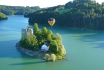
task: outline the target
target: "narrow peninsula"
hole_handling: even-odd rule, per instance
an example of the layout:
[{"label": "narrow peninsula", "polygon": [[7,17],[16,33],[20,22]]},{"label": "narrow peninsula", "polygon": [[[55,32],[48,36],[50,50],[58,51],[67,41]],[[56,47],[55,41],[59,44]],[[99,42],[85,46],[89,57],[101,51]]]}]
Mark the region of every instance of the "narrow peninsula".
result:
[{"label": "narrow peninsula", "polygon": [[1,12],[0,13],[0,20],[4,20],[7,19],[7,16]]},{"label": "narrow peninsula", "polygon": [[35,23],[34,26],[33,30],[30,26],[26,29],[22,29],[22,36],[20,41],[16,44],[16,48],[20,51],[30,56],[37,57],[43,59],[47,61],[54,61],[59,59],[60,60],[65,58],[66,52],[65,48],[62,42],[62,38],[60,34],[58,33],[57,32],[55,36],[52,31],[47,29],[46,27],[43,27],[42,31],[41,28],[40,30],[37,23]]}]

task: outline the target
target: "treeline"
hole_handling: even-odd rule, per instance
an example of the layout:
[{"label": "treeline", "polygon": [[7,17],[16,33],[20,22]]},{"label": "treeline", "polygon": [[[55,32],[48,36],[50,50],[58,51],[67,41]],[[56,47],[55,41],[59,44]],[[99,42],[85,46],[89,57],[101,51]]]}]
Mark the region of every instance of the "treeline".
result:
[{"label": "treeline", "polygon": [[1,12],[7,15],[23,15],[31,13],[36,11],[40,9],[40,7],[38,6],[31,7],[27,6],[26,7],[20,6],[10,6],[0,5],[0,12]]},{"label": "treeline", "polygon": [[6,18],[8,17],[4,14],[0,12],[0,20],[8,19]]},{"label": "treeline", "polygon": [[60,5],[56,6],[47,8],[42,8],[39,10],[35,12],[24,15],[26,17],[30,17],[36,15],[34,14],[39,14],[52,11],[63,10],[64,9],[64,5]]},{"label": "treeline", "polygon": [[87,29],[98,30],[104,30],[104,3],[100,4],[95,2],[97,1],[94,0],[73,0],[73,2],[71,2],[71,1],[67,3],[63,6],[60,6],[60,9],[56,7],[48,8],[48,10],[41,10],[36,13],[33,13],[31,17],[29,19],[29,23],[31,24],[35,22],[38,23],[43,24],[47,24],[47,20],[52,17],[53,18],[57,19],[56,20],[56,24],[55,25],[68,27],[75,28]]}]

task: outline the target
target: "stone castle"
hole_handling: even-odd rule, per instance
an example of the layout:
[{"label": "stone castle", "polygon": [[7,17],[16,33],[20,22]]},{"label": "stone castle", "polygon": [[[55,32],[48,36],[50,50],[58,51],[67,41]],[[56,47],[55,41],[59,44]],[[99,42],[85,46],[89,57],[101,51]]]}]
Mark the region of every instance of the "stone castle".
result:
[{"label": "stone castle", "polygon": [[27,38],[27,33],[31,33],[29,34],[33,35],[33,29],[32,28],[28,28],[26,29],[22,29],[21,34],[22,32],[22,37]]}]

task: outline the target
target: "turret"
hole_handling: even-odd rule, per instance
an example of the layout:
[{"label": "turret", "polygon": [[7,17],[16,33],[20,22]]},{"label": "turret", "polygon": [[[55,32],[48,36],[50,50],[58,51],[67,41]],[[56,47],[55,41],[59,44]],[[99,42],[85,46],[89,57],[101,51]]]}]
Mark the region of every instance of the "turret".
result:
[{"label": "turret", "polygon": [[27,28],[27,32],[31,34],[32,36],[33,34],[33,29],[31,28]]},{"label": "turret", "polygon": [[33,29],[30,27],[26,28],[28,29],[22,29],[21,34],[22,32],[22,37],[27,38],[27,33],[31,33],[29,34],[33,35]]},{"label": "turret", "polygon": [[22,32],[22,37],[27,38],[27,30],[26,29],[22,29],[21,34]]}]

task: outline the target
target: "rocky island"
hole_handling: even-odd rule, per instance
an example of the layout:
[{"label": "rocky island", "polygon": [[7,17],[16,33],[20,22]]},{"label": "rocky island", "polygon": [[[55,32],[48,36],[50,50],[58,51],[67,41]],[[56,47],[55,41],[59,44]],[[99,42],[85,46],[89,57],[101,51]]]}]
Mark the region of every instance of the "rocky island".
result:
[{"label": "rocky island", "polygon": [[37,23],[35,23],[34,26],[33,30],[30,26],[26,29],[22,29],[22,36],[20,41],[16,44],[16,48],[20,51],[30,56],[37,57],[41,59],[43,59],[47,61],[54,61],[58,59],[60,59],[60,60],[65,58],[66,52],[65,48],[62,42],[62,38],[60,34],[58,33],[57,32],[55,36],[52,31],[47,29],[46,27],[43,27],[42,31],[41,28],[40,30]]}]

